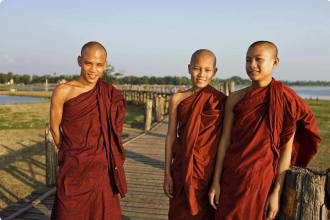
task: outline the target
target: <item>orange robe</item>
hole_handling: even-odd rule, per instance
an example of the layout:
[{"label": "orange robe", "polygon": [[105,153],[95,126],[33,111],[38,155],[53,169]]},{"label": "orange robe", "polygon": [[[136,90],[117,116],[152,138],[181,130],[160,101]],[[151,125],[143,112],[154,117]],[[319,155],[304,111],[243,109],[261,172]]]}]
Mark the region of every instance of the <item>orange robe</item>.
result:
[{"label": "orange robe", "polygon": [[174,198],[170,199],[169,220],[205,220],[210,219],[214,216],[214,211],[210,205],[208,199],[208,191],[211,184],[217,148],[219,143],[221,132],[224,107],[226,96],[211,86],[207,86],[197,93],[185,99],[179,104],[177,109],[178,131],[178,136],[173,146],[173,154],[172,173],[174,184]]},{"label": "orange robe", "polygon": [[296,130],[293,147],[291,165],[302,166],[306,166],[307,164],[316,153],[321,141],[314,116],[307,104],[291,89],[273,79],[269,86],[255,89],[247,93],[237,104],[234,108],[234,119],[231,137],[231,143],[226,153],[223,166],[223,171],[221,179],[221,189],[219,205],[216,214],[215,220],[237,220],[244,219],[262,220],[266,201],[275,179],[280,155],[280,151]]},{"label": "orange robe", "polygon": [[122,220],[120,204],[118,196],[118,192],[123,196],[126,192],[126,184],[122,165],[124,161],[124,155],[121,143],[120,134],[122,130],[124,114],[125,114],[125,102],[119,91],[114,88],[109,84],[99,80],[93,89],[65,102],[63,108],[63,114],[61,123],[63,142],[58,154],[59,166],[60,169],[57,181],[57,190],[52,213],[52,219],[63,220],[69,220],[73,219],[86,220],[97,219],[118,220]]}]

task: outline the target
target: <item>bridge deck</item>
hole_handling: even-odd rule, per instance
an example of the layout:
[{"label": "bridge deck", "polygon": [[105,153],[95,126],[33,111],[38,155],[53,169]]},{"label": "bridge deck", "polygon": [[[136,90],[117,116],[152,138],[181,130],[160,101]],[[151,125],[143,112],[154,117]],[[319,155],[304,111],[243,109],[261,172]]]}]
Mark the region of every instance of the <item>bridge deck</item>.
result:
[{"label": "bridge deck", "polygon": [[[164,143],[167,130],[167,121],[161,123],[147,134],[130,142],[125,146],[126,152],[126,157],[125,168],[128,187],[128,195],[120,201],[124,220],[150,220],[167,219],[168,205],[168,199],[164,194],[162,189],[164,165]],[[54,194],[52,194],[35,206],[13,219],[22,220],[38,220],[49,219],[54,198]],[[35,192],[30,196],[24,200],[9,206],[0,213],[0,219],[4,219],[26,205],[32,200],[37,198],[44,193],[50,190],[51,188],[45,187],[44,189]]]}]

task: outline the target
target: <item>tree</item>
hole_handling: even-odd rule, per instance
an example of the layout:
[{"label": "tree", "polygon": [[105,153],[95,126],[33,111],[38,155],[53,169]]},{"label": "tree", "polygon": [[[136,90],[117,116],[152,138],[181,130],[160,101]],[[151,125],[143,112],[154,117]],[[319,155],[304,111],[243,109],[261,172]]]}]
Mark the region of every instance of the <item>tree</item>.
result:
[{"label": "tree", "polygon": [[111,64],[108,64],[106,69],[103,74],[103,77],[102,78],[106,81],[111,83],[115,83],[116,79],[113,75],[113,74],[115,71],[114,65],[113,67]]}]

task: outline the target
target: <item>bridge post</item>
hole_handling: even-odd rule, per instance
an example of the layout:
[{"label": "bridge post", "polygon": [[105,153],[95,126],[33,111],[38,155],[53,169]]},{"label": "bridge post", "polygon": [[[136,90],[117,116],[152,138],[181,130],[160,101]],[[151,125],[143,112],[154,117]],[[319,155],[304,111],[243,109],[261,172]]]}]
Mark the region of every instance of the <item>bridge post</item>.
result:
[{"label": "bridge post", "polygon": [[326,179],[330,174],[330,169],[326,172],[321,172],[309,169],[296,167],[291,167],[286,174],[285,182],[281,199],[280,211],[278,216],[280,220],[328,220],[328,211],[326,205]]},{"label": "bridge post", "polygon": [[146,102],[145,107],[145,115],[144,119],[145,123],[145,131],[149,131],[151,129],[152,117],[152,113],[153,101],[150,99],[149,98]]},{"label": "bridge post", "polygon": [[157,95],[156,98],[155,108],[156,110],[156,121],[161,121],[163,119],[164,113],[164,106],[165,102],[164,98],[160,95]]},{"label": "bridge post", "polygon": [[234,92],[235,92],[235,81],[230,81],[230,87],[229,94],[230,94]]},{"label": "bridge post", "polygon": [[229,93],[229,84],[228,80],[226,80],[224,86],[224,91],[225,95],[227,95],[228,97]]},{"label": "bridge post", "polygon": [[50,131],[50,127],[48,123],[46,123],[45,130],[45,142],[46,162],[46,185],[48,186],[52,186],[56,184],[56,180],[58,175],[58,154],[57,149],[55,145]]}]

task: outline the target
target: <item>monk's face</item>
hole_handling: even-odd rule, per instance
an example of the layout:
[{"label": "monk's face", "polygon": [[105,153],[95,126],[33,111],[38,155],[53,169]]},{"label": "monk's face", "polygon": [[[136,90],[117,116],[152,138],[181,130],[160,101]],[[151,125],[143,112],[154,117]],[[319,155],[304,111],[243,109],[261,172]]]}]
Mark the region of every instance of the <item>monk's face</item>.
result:
[{"label": "monk's face", "polygon": [[81,79],[88,83],[89,84],[95,84],[100,77],[101,77],[107,66],[106,55],[105,51],[102,48],[98,47],[91,47],[85,49],[82,55],[78,57],[78,63],[81,68],[81,76],[80,74]]},{"label": "monk's face", "polygon": [[257,82],[271,81],[273,69],[278,65],[279,60],[276,56],[274,50],[268,46],[266,46],[260,45],[249,49],[247,53],[246,60],[246,71],[249,77],[252,81]]},{"label": "monk's face", "polygon": [[207,54],[201,54],[195,58],[195,62],[191,64],[188,65],[188,69],[191,76],[192,83],[194,88],[200,89],[206,87],[211,81],[213,77],[216,73],[217,69],[214,65],[214,57]]}]

